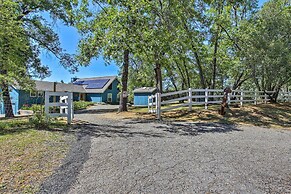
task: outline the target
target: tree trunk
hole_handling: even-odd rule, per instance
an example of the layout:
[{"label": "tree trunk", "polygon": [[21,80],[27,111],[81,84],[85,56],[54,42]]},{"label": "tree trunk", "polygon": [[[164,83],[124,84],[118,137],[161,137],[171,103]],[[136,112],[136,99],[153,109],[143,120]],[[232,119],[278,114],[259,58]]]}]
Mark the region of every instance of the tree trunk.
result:
[{"label": "tree trunk", "polygon": [[5,117],[10,118],[14,117],[14,116],[11,100],[9,91],[9,87],[8,84],[4,83],[3,84],[2,90],[3,92],[3,99],[4,103]]},{"label": "tree trunk", "polygon": [[215,37],[214,51],[213,56],[213,62],[212,77],[212,83],[211,88],[214,89],[215,89],[216,84],[216,80],[217,64],[217,57],[218,47],[218,43],[219,29]]},{"label": "tree trunk", "polygon": [[197,52],[194,52],[195,57],[199,72],[200,82],[201,85],[203,89],[207,88],[205,79],[204,74],[200,60]]},{"label": "tree trunk", "polygon": [[127,104],[128,100],[127,89],[128,76],[129,58],[129,50],[125,50],[124,53],[123,64],[122,81],[122,86],[120,99],[119,112],[127,111]]},{"label": "tree trunk", "polygon": [[158,93],[162,93],[162,77],[161,68],[161,64],[158,62],[156,62],[155,67],[156,65],[155,70],[156,85],[157,91]]}]

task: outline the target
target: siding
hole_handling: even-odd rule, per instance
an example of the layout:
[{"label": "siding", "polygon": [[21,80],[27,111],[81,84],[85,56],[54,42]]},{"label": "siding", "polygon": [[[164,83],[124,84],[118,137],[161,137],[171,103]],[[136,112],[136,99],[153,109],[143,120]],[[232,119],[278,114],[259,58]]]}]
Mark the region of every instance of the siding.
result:
[{"label": "siding", "polygon": [[31,92],[27,91],[20,90],[19,93],[20,98],[19,99],[19,108],[20,110],[22,106],[23,107],[24,104],[26,104],[30,106],[33,104],[44,104],[44,98],[42,97],[30,97],[30,93]]},{"label": "siding", "polygon": [[[18,114],[19,106],[19,91],[17,90],[13,87],[11,87],[10,89],[11,91],[10,90],[10,95],[12,106],[13,112],[16,116]],[[0,99],[0,114],[5,114],[4,105],[3,99]],[[1,93],[1,89],[0,91]]]},{"label": "siding", "polygon": [[148,106],[148,96],[152,95],[152,93],[135,93],[134,96],[134,106]]},{"label": "siding", "polygon": [[112,89],[109,89],[105,90],[105,91],[102,95],[102,102],[108,103],[107,102],[107,97],[108,93],[112,93],[112,100],[111,104],[116,104],[120,103],[118,101],[118,97],[117,97],[119,92],[118,85],[119,84],[118,80],[114,80],[112,84]]}]

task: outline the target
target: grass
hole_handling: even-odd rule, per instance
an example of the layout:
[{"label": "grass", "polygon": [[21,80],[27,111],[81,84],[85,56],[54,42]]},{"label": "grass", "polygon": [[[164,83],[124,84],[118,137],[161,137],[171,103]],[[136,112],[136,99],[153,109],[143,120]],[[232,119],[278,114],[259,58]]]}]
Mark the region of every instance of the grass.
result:
[{"label": "grass", "polygon": [[[193,106],[192,110],[193,111],[189,112],[187,107],[185,107],[161,113],[163,120],[177,121],[186,122],[215,122],[235,124],[248,125],[265,127],[282,128],[286,129],[291,130],[291,103],[279,103],[277,104],[261,104],[257,105],[249,104],[242,107],[236,107],[232,106],[226,110],[226,115],[223,116],[218,114],[219,105],[212,105],[207,108],[209,109],[205,111],[204,106]],[[150,119],[154,119],[156,118],[154,114],[149,114],[147,108],[130,107],[129,112],[117,114],[113,117],[110,112],[106,117],[111,118],[127,118]]]},{"label": "grass", "polygon": [[56,129],[65,128],[64,124],[60,122],[54,122],[50,128],[55,130],[36,130],[32,128],[28,121],[28,118],[15,118],[13,119],[1,119],[0,122],[0,167],[0,193],[35,193],[38,189],[42,181],[47,177],[52,174],[53,170],[59,166],[69,147],[69,136],[66,136],[61,132]]}]

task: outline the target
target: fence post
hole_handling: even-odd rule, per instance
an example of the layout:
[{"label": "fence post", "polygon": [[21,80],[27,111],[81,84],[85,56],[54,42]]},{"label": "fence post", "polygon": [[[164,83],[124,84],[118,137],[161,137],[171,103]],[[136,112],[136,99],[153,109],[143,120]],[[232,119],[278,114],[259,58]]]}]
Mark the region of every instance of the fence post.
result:
[{"label": "fence post", "polygon": [[157,117],[160,121],[161,117],[161,93],[157,93],[157,97],[156,102],[157,108],[156,112],[157,110]]},{"label": "fence post", "polygon": [[264,102],[266,105],[267,101],[267,94],[265,92],[264,97]]},{"label": "fence post", "polygon": [[208,107],[208,88],[206,88],[205,91],[205,108],[207,111]]},{"label": "fence post", "polygon": [[49,96],[50,98],[49,93],[50,92],[45,92],[45,114],[48,115],[49,113],[49,105],[48,107],[49,101]]},{"label": "fence post", "polygon": [[150,100],[151,96],[148,96],[148,111],[150,114]]},{"label": "fence post", "polygon": [[241,106],[243,106],[243,96],[244,94],[242,90],[241,90],[240,103]]},{"label": "fence post", "polygon": [[228,96],[227,100],[227,104],[230,105],[231,101],[231,97],[232,93],[228,93],[228,95],[226,96]]},{"label": "fence post", "polygon": [[70,124],[71,124],[73,115],[72,104],[72,93],[68,93],[67,104],[68,102],[67,113],[67,123]]},{"label": "fence post", "polygon": [[257,105],[257,90],[255,90],[255,93],[254,104]]},{"label": "fence post", "polygon": [[189,106],[189,111],[192,111],[192,90],[193,89],[189,88],[189,96],[188,100]]}]

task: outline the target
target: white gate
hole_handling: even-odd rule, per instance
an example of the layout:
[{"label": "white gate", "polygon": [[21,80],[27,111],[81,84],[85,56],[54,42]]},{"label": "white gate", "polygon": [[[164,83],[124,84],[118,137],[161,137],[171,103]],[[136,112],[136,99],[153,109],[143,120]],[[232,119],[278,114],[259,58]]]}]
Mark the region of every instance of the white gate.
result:
[{"label": "white gate", "polygon": [[[69,92],[45,92],[45,113],[50,116],[55,117],[67,117],[67,120],[68,124],[71,124],[73,117],[74,113],[73,112],[73,94]],[[60,107],[60,113],[50,113],[50,107]],[[59,102],[50,102],[50,97],[59,97]]]}]

